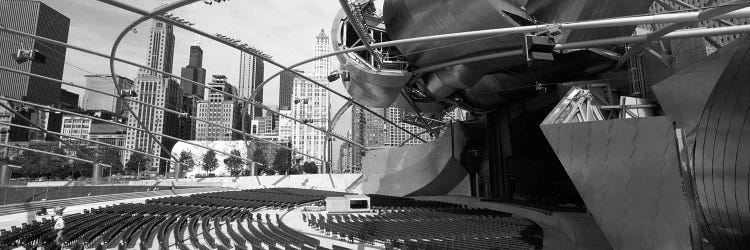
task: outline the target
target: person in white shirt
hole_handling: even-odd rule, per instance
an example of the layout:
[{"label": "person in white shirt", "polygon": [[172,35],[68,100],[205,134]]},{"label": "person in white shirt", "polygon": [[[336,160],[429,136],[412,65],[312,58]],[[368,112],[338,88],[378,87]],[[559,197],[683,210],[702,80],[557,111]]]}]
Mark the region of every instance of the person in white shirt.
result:
[{"label": "person in white shirt", "polygon": [[57,207],[54,209],[55,213],[52,217],[55,223],[53,229],[55,230],[56,236],[55,243],[60,246],[62,246],[63,242],[62,241],[63,232],[65,227],[65,224],[63,216],[63,212],[65,208],[64,206],[60,206],[62,207]]}]

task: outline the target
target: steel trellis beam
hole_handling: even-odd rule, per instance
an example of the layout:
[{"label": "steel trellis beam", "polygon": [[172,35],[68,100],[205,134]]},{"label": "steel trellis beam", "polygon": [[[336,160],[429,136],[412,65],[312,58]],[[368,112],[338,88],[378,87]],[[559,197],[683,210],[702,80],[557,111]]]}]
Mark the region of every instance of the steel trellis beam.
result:
[{"label": "steel trellis beam", "polygon": [[[580,22],[557,24],[553,25],[561,29],[581,29],[605,27],[621,26],[646,23],[671,22],[690,22],[691,19],[697,19],[696,13],[681,13],[657,15],[617,18]],[[522,30],[526,30],[529,32],[519,32],[524,33],[548,29],[551,25],[534,25],[527,26],[455,33],[425,37],[399,40],[402,43],[411,43],[474,36],[497,35],[497,33],[493,34],[493,32],[507,33],[517,33]],[[209,35],[204,32],[166,18],[155,16],[154,17],[187,30],[207,37],[218,42],[222,43],[255,56],[259,56],[256,52],[245,49],[237,45]],[[98,0],[142,15],[150,15],[146,11],[112,0]],[[388,120],[357,102],[352,100],[354,104],[362,108],[411,135],[415,134]],[[297,72],[291,71],[295,74],[347,100],[351,99]],[[750,12],[749,7],[744,9],[721,15],[715,18],[729,18],[739,15],[748,15],[744,12]],[[285,71],[291,70],[270,59],[267,61],[281,68]],[[381,47],[396,45],[395,41],[380,43]],[[514,28],[517,32],[508,32]],[[343,140],[340,136],[333,134],[336,137]]]},{"label": "steel trellis beam", "polygon": [[[227,96],[235,98],[244,102],[249,102],[251,105],[258,106],[280,116],[302,124],[302,121],[285,115],[271,109],[261,104],[224,91],[216,90],[186,78],[183,78],[167,72],[155,69],[127,60],[115,57],[114,60],[140,68],[147,69],[181,80],[185,81],[205,89],[221,93]],[[74,45],[72,45],[43,37],[34,35],[11,29],[0,27],[0,31],[3,31],[19,35],[33,38],[42,41],[80,51],[105,58],[110,58],[110,56]],[[342,139],[360,148],[366,148],[360,144],[355,143],[349,140]],[[323,129],[307,124],[306,125],[322,132],[327,133]],[[334,134],[333,136],[340,139],[343,137]]]},{"label": "steel trellis beam", "polygon": [[[129,126],[124,124],[121,124],[116,122],[98,118],[84,115],[69,111],[61,109],[55,108],[33,103],[10,98],[0,96],[0,100],[5,100],[9,101],[37,107],[44,109],[55,111],[81,117],[83,117],[94,120],[123,127],[140,131],[144,132],[147,130],[141,128]],[[218,150],[194,143],[170,136],[158,133],[154,133],[155,135],[174,140],[183,142],[187,144],[205,149],[210,150],[229,156],[239,158],[246,162],[254,162],[248,158],[238,157],[230,153],[224,151]]]},{"label": "steel trellis beam", "polygon": [[[661,28],[646,35],[646,41],[635,45],[634,47],[629,49],[616,63],[612,69],[619,69],[631,57],[635,54],[641,51],[642,48],[649,42],[660,38],[665,35],[692,24],[694,22],[686,22],[682,23],[673,23]],[[701,11],[698,14],[696,22],[707,20],[723,14],[725,14],[735,10],[745,8],[750,3],[745,0],[735,0],[723,5]]]},{"label": "steel trellis beam", "polygon": [[[26,75],[31,77],[35,77],[40,78],[45,80],[57,82],[62,84],[79,88],[98,93],[105,95],[123,99],[123,100],[137,103],[143,105],[158,109],[178,115],[185,116],[183,113],[159,107],[155,105],[132,99],[124,98],[118,96],[113,94],[70,83],[55,79],[39,75],[21,71],[0,66],[0,70],[3,70],[15,73]],[[249,135],[254,138],[273,145],[283,148],[288,149],[294,152],[310,157],[313,157],[303,153],[295,150],[289,147],[256,136],[236,129],[223,126],[219,124],[188,115],[187,117],[192,119],[198,121],[222,128],[231,130],[234,132],[241,133],[246,136]],[[185,141],[184,139],[179,141]]]},{"label": "steel trellis beam", "polygon": [[[673,23],[692,22],[698,21],[698,12],[687,12],[683,13],[658,14],[629,17],[621,17],[596,20],[534,25],[471,31],[425,36],[371,44],[371,48],[378,48],[417,43],[456,39],[463,38],[487,37],[506,34],[512,34],[533,33],[548,29],[549,27],[554,26],[562,30],[575,30],[614,27],[647,24]],[[305,64],[321,59],[342,54],[367,50],[364,46],[355,47],[331,52],[318,56],[307,59],[291,65],[288,69],[283,69],[271,76],[258,86],[259,89],[272,79],[284,72]],[[738,10],[711,18],[713,20],[746,17],[750,16],[750,7]]]},{"label": "steel trellis beam", "polygon": [[[145,20],[149,17],[163,21],[186,30],[208,38],[236,49],[263,59],[272,64],[284,69],[288,68],[268,58],[263,57],[256,51],[245,48],[238,45],[216,37],[207,33],[192,27],[158,15],[153,12],[149,12],[112,0],[97,0],[144,16],[138,20]],[[215,90],[191,80],[176,76],[170,73],[146,67],[156,72],[186,81],[198,86],[244,101],[260,107],[280,116],[294,121],[310,127],[314,129],[342,140],[350,143],[361,148],[367,148],[362,145],[354,142],[334,133],[329,132],[324,129],[316,127],[280,113],[264,105],[248,99],[234,95],[224,91]],[[337,94],[346,99],[350,99],[343,95],[319,83],[300,73],[294,72],[299,76],[329,91]],[[119,42],[130,29],[125,29],[121,34],[116,41],[115,45],[119,44]],[[113,66],[114,52],[116,52],[113,47],[113,52],[110,58],[110,65]],[[198,1],[196,0],[183,0],[186,1]]]}]

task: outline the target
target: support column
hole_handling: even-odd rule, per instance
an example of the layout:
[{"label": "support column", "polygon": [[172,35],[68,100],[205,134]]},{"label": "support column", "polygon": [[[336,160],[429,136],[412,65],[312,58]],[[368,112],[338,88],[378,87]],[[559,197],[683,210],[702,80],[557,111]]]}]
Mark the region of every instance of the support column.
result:
[{"label": "support column", "polygon": [[22,167],[14,165],[6,164],[0,166],[0,187],[9,186],[10,184],[11,175],[12,171],[13,168],[18,169]]},{"label": "support column", "polygon": [[100,184],[102,179],[102,165],[98,163],[96,163],[93,165],[92,176],[92,182],[95,184]]},{"label": "support column", "polygon": [[0,187],[4,187],[9,185],[11,176],[11,167],[8,165],[4,165],[0,166]]},{"label": "support column", "polygon": [[175,179],[179,179],[183,178],[183,164],[179,162],[178,161],[175,165],[175,168],[174,173]]},{"label": "support column", "polygon": [[256,164],[255,162],[251,162],[251,176],[255,176],[257,175],[256,170]]}]

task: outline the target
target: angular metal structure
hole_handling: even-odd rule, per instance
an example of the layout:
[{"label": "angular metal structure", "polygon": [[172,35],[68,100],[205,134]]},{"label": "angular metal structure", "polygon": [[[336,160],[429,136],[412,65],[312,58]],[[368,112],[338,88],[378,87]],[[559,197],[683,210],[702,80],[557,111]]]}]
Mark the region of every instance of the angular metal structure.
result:
[{"label": "angular metal structure", "polygon": [[651,117],[649,118],[625,119],[563,124],[542,124],[541,128],[600,228],[614,249],[690,249],[690,239],[687,203],[682,190],[677,149],[672,121],[665,117]]}]

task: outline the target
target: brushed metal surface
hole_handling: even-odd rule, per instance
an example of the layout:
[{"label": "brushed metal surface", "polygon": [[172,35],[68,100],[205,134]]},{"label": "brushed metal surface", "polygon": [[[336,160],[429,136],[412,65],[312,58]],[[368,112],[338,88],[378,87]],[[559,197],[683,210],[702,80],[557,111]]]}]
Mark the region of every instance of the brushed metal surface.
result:
[{"label": "brushed metal surface", "polygon": [[750,249],[750,205],[748,176],[750,175],[750,88],[748,79],[750,79],[750,40],[745,34],[745,38],[737,42],[742,46],[733,53],[731,60],[722,73],[706,103],[695,131],[695,178],[701,211],[705,219],[705,236],[719,249]]},{"label": "brushed metal surface", "polygon": [[542,125],[542,130],[597,223],[614,249],[690,249],[689,225],[686,200],[682,191],[675,137],[672,123],[666,116],[645,118],[612,120],[578,123]]},{"label": "brushed metal surface", "polygon": [[[435,141],[418,145],[384,149],[369,150],[363,159],[362,173],[363,177],[363,192],[369,194],[378,194],[398,196],[419,195],[446,195],[455,189],[466,190],[469,184],[463,181],[468,176],[468,172],[460,165],[460,155],[466,143],[464,133],[460,125],[454,124],[453,132],[447,132]],[[461,187],[457,185],[467,185],[467,187]]]},{"label": "brushed metal surface", "polygon": [[[383,14],[388,35],[394,40],[424,36],[476,30],[518,26],[503,10],[519,15],[525,16],[519,5],[513,1],[501,0],[445,0],[441,1],[427,0],[385,0]],[[482,54],[493,51],[501,51],[521,48],[523,34],[512,34],[483,39],[470,38],[402,45],[396,47],[415,65],[419,67],[450,61],[472,55]]]},{"label": "brushed metal surface", "polygon": [[[366,106],[382,108],[390,106],[396,99],[399,95],[401,90],[412,75],[404,71],[383,69],[379,71],[374,70],[366,66],[363,61],[359,61],[353,52],[348,54],[340,54],[336,56],[339,62],[341,68],[348,71],[350,76],[350,81],[343,81],[344,86],[350,96]],[[334,52],[344,49],[340,37],[342,25],[342,20],[346,19],[345,13],[341,9],[337,14],[332,25],[331,34],[331,40]]]},{"label": "brushed metal surface", "polygon": [[704,108],[713,89],[734,55],[738,50],[740,43],[735,42],[710,55],[701,61],[695,62],[691,65],[677,72],[671,76],[652,86],[652,89],[666,115],[676,121],[678,126],[688,131],[692,131],[698,123]]},{"label": "brushed metal surface", "polygon": [[[528,15],[543,23],[547,23],[577,21],[592,20],[615,17],[620,17],[634,15],[646,14],[654,1],[652,0],[528,0],[526,6]],[[562,36],[558,38],[558,42],[565,43],[620,36],[626,36],[632,34],[634,30],[635,26],[627,26],[625,27],[614,27],[569,31],[564,32]]]}]

